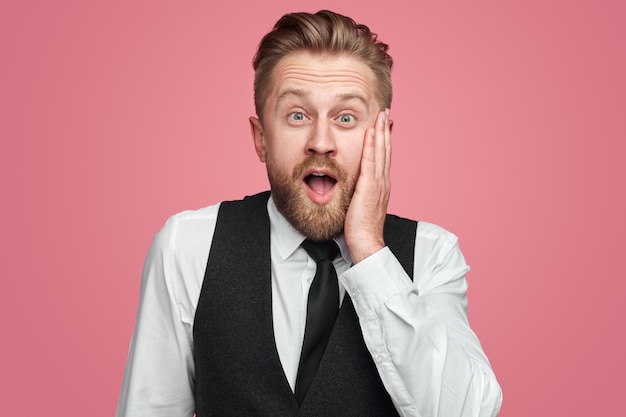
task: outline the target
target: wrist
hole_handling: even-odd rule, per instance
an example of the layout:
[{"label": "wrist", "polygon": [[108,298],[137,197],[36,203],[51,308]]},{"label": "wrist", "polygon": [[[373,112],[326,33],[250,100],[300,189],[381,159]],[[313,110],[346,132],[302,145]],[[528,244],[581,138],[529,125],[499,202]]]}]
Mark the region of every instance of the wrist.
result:
[{"label": "wrist", "polygon": [[348,244],[353,265],[355,265],[372,255],[379,251],[385,247],[384,241],[375,241],[377,242],[365,243],[361,242],[360,244],[352,246]]}]

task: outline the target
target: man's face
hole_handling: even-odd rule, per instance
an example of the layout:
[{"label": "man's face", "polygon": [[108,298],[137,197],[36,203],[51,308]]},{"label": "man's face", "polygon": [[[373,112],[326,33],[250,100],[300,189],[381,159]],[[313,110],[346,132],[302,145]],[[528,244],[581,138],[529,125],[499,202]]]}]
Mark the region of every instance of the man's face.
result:
[{"label": "man's face", "polygon": [[373,126],[380,106],[375,97],[376,89],[375,77],[369,67],[357,59],[349,56],[322,56],[304,52],[297,52],[285,56],[273,70],[271,87],[263,107],[263,124],[255,117],[250,119],[255,148],[261,161],[266,163],[273,198],[278,209],[297,230],[313,240],[327,240],[342,233],[346,213],[359,175],[362,147],[367,128]]}]

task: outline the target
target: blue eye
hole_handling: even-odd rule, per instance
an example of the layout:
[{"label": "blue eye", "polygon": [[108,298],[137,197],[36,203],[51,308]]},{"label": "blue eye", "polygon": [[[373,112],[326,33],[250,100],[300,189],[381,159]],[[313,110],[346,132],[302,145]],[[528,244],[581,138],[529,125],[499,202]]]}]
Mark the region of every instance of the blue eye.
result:
[{"label": "blue eye", "polygon": [[354,116],[353,116],[349,114],[344,114],[340,116],[339,116],[338,120],[342,123],[351,123],[355,121]]},{"label": "blue eye", "polygon": [[301,112],[293,112],[288,115],[289,119],[296,121],[302,121],[306,120],[306,116]]}]

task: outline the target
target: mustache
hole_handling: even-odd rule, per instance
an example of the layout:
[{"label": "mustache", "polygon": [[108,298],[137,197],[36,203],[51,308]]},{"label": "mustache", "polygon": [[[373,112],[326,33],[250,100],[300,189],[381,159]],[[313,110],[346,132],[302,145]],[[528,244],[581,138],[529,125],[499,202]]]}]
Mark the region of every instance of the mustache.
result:
[{"label": "mustache", "polygon": [[307,171],[312,168],[319,168],[327,170],[334,176],[337,181],[344,181],[347,177],[346,171],[333,159],[327,156],[319,155],[311,155],[296,165],[293,170],[293,181],[300,179],[305,173]]}]

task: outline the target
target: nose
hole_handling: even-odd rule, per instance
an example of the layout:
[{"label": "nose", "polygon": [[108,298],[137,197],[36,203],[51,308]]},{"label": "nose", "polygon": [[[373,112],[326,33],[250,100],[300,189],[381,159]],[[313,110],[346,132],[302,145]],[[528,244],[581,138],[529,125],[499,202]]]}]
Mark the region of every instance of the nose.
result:
[{"label": "nose", "polygon": [[328,155],[332,156],[336,154],[336,143],[334,133],[329,125],[326,121],[320,120],[314,126],[307,141],[306,148],[306,153],[309,155],[317,154],[322,155]]}]

